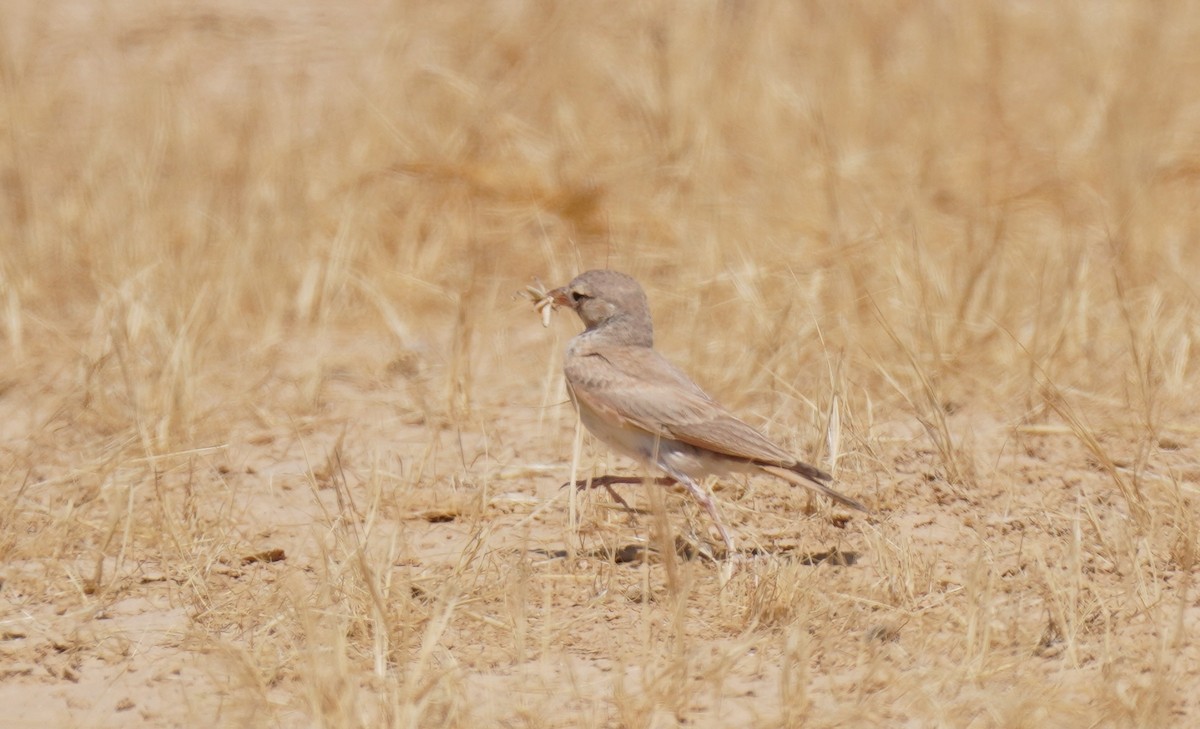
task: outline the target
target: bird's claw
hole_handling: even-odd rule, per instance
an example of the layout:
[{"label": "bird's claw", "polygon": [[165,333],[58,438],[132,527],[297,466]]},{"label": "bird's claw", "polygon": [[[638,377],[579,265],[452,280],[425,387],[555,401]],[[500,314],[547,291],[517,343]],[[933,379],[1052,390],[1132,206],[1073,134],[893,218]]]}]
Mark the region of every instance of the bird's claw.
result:
[{"label": "bird's claw", "polygon": [[577,491],[584,491],[596,488],[604,488],[614,500],[618,503],[626,510],[632,513],[637,513],[621,495],[612,488],[612,482],[623,483],[620,479],[615,480],[611,477],[604,476],[594,479],[586,479],[563,483],[560,487],[560,489],[573,485]]}]

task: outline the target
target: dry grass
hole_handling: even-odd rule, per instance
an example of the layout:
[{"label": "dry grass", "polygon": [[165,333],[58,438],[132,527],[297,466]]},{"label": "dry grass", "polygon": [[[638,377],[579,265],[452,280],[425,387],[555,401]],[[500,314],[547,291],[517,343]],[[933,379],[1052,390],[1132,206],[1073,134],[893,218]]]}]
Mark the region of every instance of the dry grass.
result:
[{"label": "dry grass", "polygon": [[[1200,606],[1196,594],[1200,233],[1200,10],[1188,3],[348,3],[97,3],[17,0],[0,5],[0,692],[9,726],[761,726],[1190,727],[1200,716]],[[795,450],[836,468],[841,489],[874,507],[872,517],[848,516],[768,480],[722,485],[724,513],[759,555],[730,574],[694,553],[710,527],[678,494],[626,491],[643,512],[631,519],[602,494],[559,491],[571,470],[575,420],[561,389],[559,352],[577,324],[560,316],[547,331],[515,290],[603,265],[626,270],[646,283],[664,350],[726,402]],[[623,466],[585,441],[582,473]]]}]

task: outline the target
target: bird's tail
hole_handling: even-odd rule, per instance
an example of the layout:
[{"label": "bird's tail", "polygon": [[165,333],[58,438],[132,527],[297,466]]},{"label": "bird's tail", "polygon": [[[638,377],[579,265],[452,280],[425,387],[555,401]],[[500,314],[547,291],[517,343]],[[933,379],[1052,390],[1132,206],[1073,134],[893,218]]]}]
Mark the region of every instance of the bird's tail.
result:
[{"label": "bird's tail", "polygon": [[800,461],[796,461],[794,465],[788,467],[789,470],[805,478],[818,483],[822,483],[832,481],[832,476],[828,473],[820,469]]},{"label": "bird's tail", "polygon": [[823,482],[833,479],[830,475],[821,470],[803,463],[798,463],[790,468],[779,466],[763,464],[756,464],[764,471],[784,479],[796,485],[805,487],[828,498],[833,501],[853,509],[867,513],[871,512],[865,505],[830,488]]}]

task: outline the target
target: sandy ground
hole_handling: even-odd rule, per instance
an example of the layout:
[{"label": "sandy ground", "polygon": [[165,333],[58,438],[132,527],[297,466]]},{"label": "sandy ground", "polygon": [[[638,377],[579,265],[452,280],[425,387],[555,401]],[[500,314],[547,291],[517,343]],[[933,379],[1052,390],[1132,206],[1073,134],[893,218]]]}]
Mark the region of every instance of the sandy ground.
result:
[{"label": "sandy ground", "polygon": [[[1198,708],[1186,687],[1200,663],[1191,635],[1200,616],[1187,570],[1175,564],[1181,535],[1140,533],[1113,488],[1111,476],[1065,427],[1020,429],[968,408],[951,416],[952,432],[972,435],[977,473],[971,488],[948,485],[921,430],[901,416],[878,426],[838,483],[876,510],[870,516],[842,513],[768,479],[726,485],[716,493],[748,551],[731,572],[694,551],[720,543],[697,511],[673,493],[659,512],[640,486],[627,489],[640,514],[626,515],[601,492],[579,493],[572,530],[570,491],[558,488],[570,473],[574,418],[567,405],[542,408],[543,382],[512,387],[467,428],[416,422],[405,411],[414,385],[383,347],[366,348],[345,336],[320,347],[336,354],[294,365],[295,347],[276,347],[260,387],[266,402],[303,382],[308,366],[323,371],[314,394],[319,417],[229,417],[226,440],[191,452],[91,469],[64,450],[29,469],[15,525],[62,551],[4,564],[2,694],[10,726],[309,725],[319,719],[372,723],[383,709],[368,694],[390,695],[396,715],[422,725],[628,726],[833,725],[852,724],[990,726],[1184,723]],[[1199,477],[1195,447],[1165,434],[1139,485],[1153,499],[1187,498]],[[34,380],[11,386],[3,396],[15,420],[39,421],[46,413],[16,406],[46,394]],[[529,316],[516,334],[534,348],[555,346]],[[108,503],[109,523],[76,517],[95,499]],[[386,638],[364,634],[376,599]],[[663,524],[684,552],[662,552],[662,528]],[[76,541],[52,542],[52,530],[69,531]],[[585,447],[583,465],[605,463]]]}]

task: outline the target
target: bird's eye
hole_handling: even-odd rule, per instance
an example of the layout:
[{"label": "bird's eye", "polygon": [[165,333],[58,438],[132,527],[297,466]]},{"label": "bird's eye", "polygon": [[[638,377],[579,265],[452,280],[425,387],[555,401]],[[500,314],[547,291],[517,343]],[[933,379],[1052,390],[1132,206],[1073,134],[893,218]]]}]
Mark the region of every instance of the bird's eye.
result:
[{"label": "bird's eye", "polygon": [[577,291],[570,291],[570,297],[572,302],[577,304],[584,299],[589,298],[585,295]]}]

